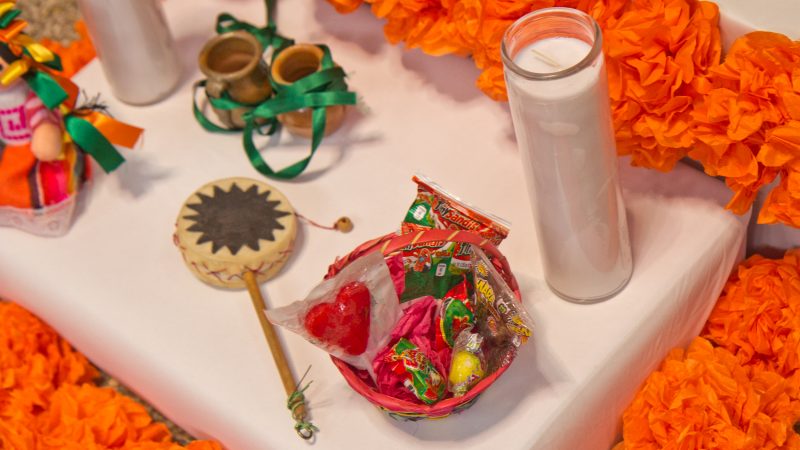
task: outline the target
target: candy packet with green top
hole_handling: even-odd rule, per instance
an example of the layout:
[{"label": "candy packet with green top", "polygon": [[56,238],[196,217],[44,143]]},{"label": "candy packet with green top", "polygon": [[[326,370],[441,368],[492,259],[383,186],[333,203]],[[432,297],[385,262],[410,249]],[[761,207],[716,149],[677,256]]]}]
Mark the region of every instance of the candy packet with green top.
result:
[{"label": "candy packet with green top", "polygon": [[[415,176],[412,180],[418,184],[418,192],[401,225],[401,234],[411,233],[429,229],[444,229],[472,231],[498,246],[509,233],[508,224],[503,220],[482,211],[466,203],[423,176]],[[460,282],[464,274],[471,274],[471,246],[467,244],[441,241],[411,245],[402,250],[406,275],[406,289],[400,299],[402,303],[428,294],[440,299],[451,289]]]}]

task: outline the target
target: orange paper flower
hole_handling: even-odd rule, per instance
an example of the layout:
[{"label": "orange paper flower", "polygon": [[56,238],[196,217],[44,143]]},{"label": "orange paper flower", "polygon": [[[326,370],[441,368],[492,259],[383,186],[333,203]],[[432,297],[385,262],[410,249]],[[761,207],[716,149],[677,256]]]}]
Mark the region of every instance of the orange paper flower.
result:
[{"label": "orange paper flower", "polygon": [[752,450],[800,448],[800,441],[792,428],[800,410],[798,403],[789,396],[786,380],[778,374],[764,370],[747,370],[738,364],[736,357],[725,348],[714,348],[710,342],[702,338],[696,338],[685,352],[679,349],[673,350],[657,371],[650,375],[623,416],[624,425],[623,432],[625,449],[723,449]]},{"label": "orange paper flower", "polygon": [[[173,442],[166,426],[152,420],[143,406],[133,400],[107,388],[99,388],[88,383],[99,374],[84,356],[77,352],[53,330],[34,316],[15,304],[0,301],[0,449],[63,450],[102,450],[112,448],[132,450],[179,450],[183,447]],[[190,450],[221,450],[219,443],[197,440],[186,447]]]},{"label": "orange paper flower", "polygon": [[709,318],[702,336],[731,351],[742,365],[754,365],[772,370],[789,378],[800,366],[800,250],[789,251],[782,260],[769,259],[756,255],[742,263],[726,285],[721,296]]},{"label": "orange paper flower", "polygon": [[623,155],[632,155],[632,164],[664,171],[671,170],[677,161],[686,155],[693,142],[690,131],[691,107],[698,95],[695,85],[698,79],[710,66],[719,62],[720,55],[719,16],[717,7],[712,3],[689,0],[666,0],[662,1],[631,1],[620,16],[607,19],[604,31],[604,47],[607,59],[612,112],[616,131],[618,150]]},{"label": "orange paper flower", "polygon": [[329,0],[329,1],[339,13],[346,14],[354,11],[364,3],[364,0]]},{"label": "orange paper flower", "polygon": [[759,223],[783,222],[798,227],[800,220],[800,172],[800,44],[776,33],[754,32],[737,39],[727,56],[724,63],[710,70],[702,101],[694,110],[693,133],[697,139],[696,146],[688,155],[702,163],[710,175],[726,177],[728,186],[735,192],[728,207],[739,214],[747,211],[755,199],[757,191],[780,175],[781,183],[772,193],[759,217]]}]

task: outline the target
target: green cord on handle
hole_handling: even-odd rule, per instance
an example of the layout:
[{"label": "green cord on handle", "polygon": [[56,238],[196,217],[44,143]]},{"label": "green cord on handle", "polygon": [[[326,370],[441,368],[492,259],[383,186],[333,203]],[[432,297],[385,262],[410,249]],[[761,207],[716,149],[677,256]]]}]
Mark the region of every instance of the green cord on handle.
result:
[{"label": "green cord on handle", "polygon": [[292,415],[296,422],[295,429],[298,435],[302,438],[308,440],[312,438],[319,429],[309,421],[305,421],[305,400],[304,391],[308,389],[312,382],[307,383],[304,387],[300,388],[300,385],[310,370],[310,365],[294,390],[287,400],[287,408],[291,411]]}]

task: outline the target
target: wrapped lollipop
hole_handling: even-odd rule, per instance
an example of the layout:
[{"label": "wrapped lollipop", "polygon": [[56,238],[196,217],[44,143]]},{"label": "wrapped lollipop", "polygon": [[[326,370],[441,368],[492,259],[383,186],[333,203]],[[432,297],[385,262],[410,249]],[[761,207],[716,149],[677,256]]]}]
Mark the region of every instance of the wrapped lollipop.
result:
[{"label": "wrapped lollipop", "polygon": [[324,281],[315,287],[305,299],[268,312],[269,319],[274,323],[295,332],[327,352],[359,369],[367,370],[374,377],[372,362],[376,354],[389,343],[391,332],[401,315],[401,311],[394,282],[386,262],[380,253],[375,252],[360,259],[347,267],[336,276]]},{"label": "wrapped lollipop", "polygon": [[266,306],[258,284],[275,276],[288,260],[292,253],[297,229],[296,215],[288,201],[279,191],[264,183],[243,178],[230,178],[206,184],[190,196],[182,207],[177,220],[174,242],[180,249],[187,267],[203,282],[223,288],[247,288],[289,400],[288,404],[296,423],[295,429],[303,439],[310,439],[316,429],[307,419],[303,390],[298,388],[272,324],[266,319]]},{"label": "wrapped lollipop", "polygon": [[486,366],[487,366],[482,348],[484,338],[470,327],[460,332],[455,340],[452,358],[448,380],[448,389],[456,397],[463,396],[486,375]]}]

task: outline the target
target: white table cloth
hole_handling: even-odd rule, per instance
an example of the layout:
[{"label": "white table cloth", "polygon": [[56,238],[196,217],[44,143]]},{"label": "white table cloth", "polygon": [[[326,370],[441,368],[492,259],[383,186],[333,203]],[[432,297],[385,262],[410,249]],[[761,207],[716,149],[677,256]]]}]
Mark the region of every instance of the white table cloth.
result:
[{"label": "white table cloth", "polygon": [[[351,85],[369,105],[368,113],[351,112],[343,129],[324,142],[309,171],[296,181],[272,183],[285,193],[299,212],[323,223],[348,214],[356,229],[346,235],[303,226],[293,259],[278,277],[262,286],[270,304],[277,307],[303,297],[321,278],[332,261],[364,241],[396,229],[416,192],[410,176],[420,170],[463,198],[512,221],[512,234],[501,246],[517,276],[527,306],[537,325],[533,341],[525,347],[512,367],[466,412],[443,420],[401,423],[389,418],[350,390],[325,354],[293,334],[281,332],[296,375],[310,365],[313,385],[307,392],[313,420],[321,429],[313,448],[409,448],[608,449],[618,432],[619,416],[639,384],[673,346],[685,344],[697,334],[733,265],[741,258],[747,218],[738,218],[721,209],[729,194],[722,184],[680,164],[670,175],[622,166],[635,266],[633,278],[622,293],[603,303],[587,306],[568,303],[552,294],[545,286],[508,109],[485,98],[473,85],[477,74],[470,60],[455,57],[435,58],[386,44],[379,22],[365,9],[344,17],[320,0],[298,0],[280,3],[279,30],[300,40],[328,43],[338,63],[351,74]],[[16,300],[46,320],[90,358],[196,436],[218,439],[231,450],[309,448],[294,432],[282,389],[246,292],[217,290],[200,283],[188,272],[170,239],[176,215],[185,197],[206,181],[231,176],[261,177],[249,166],[237,137],[208,134],[195,123],[190,110],[192,80],[199,78],[194,57],[211,33],[216,14],[224,10],[256,23],[264,16],[260,1],[196,0],[164,3],[187,69],[186,78],[172,98],[151,107],[130,107],[115,101],[96,61],[76,78],[89,93],[101,92],[117,118],[146,128],[145,143],[115,175],[97,177],[69,234],[57,239],[38,238],[12,229],[0,229],[0,296]],[[266,158],[277,165],[301,158],[308,142],[283,136],[281,145],[267,150]]]}]

